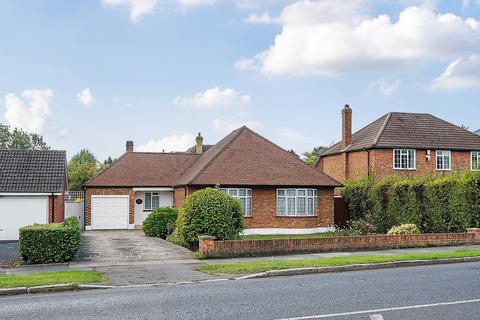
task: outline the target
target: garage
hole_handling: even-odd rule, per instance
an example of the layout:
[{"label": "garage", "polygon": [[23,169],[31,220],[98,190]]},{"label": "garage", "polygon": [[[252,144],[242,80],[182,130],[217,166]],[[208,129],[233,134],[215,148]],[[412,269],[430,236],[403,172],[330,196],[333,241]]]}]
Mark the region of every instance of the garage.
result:
[{"label": "garage", "polygon": [[129,223],[129,195],[93,195],[91,198],[91,229],[96,230],[119,229],[128,229]]},{"label": "garage", "polygon": [[48,223],[48,196],[38,197],[21,196],[15,197],[2,196],[0,199],[0,241],[9,240],[18,240],[19,236],[19,229],[25,226],[35,224],[35,223],[42,224]]}]

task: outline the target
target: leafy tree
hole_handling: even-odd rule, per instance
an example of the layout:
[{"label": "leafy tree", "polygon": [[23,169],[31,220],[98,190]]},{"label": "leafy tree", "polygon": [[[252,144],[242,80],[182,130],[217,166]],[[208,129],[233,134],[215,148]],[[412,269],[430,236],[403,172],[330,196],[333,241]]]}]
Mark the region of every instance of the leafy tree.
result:
[{"label": "leafy tree", "polygon": [[321,146],[317,146],[319,147],[315,147],[311,152],[305,152],[303,153],[304,159],[307,164],[313,164],[318,156],[320,154],[328,148],[329,147]]},{"label": "leafy tree", "polygon": [[83,184],[94,177],[98,173],[97,161],[93,153],[86,149],[82,149],[81,151],[74,155],[68,164],[69,188],[71,190],[81,190]]},{"label": "leafy tree", "polygon": [[100,171],[102,171],[109,167],[116,159],[112,159],[110,156],[105,160],[102,162],[104,163],[100,163],[99,168]]},{"label": "leafy tree", "polygon": [[43,137],[41,135],[34,133],[27,133],[21,129],[15,128],[13,130],[7,125],[0,123],[0,149],[10,149],[33,150],[47,150],[51,148],[43,141]]}]

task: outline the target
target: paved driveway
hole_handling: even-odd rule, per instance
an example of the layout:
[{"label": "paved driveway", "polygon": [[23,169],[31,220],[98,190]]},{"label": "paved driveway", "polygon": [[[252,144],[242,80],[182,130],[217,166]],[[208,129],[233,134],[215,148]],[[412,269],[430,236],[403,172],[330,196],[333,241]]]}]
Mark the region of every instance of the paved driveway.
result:
[{"label": "paved driveway", "polygon": [[102,262],[113,264],[123,262],[134,262],[159,261],[173,263],[192,259],[192,253],[188,250],[159,238],[145,237],[142,230],[116,230],[112,231],[87,231],[83,233],[83,239],[79,254],[79,261]]},{"label": "paved driveway", "polygon": [[19,254],[18,251],[18,242],[6,242],[0,241],[0,266],[9,262],[13,261],[17,259]]}]

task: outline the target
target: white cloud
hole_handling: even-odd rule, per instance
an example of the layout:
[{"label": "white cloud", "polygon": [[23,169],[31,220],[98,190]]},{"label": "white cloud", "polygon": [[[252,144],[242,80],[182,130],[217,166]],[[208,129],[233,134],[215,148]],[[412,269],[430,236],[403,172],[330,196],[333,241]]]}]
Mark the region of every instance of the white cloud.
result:
[{"label": "white cloud", "polygon": [[151,140],[146,143],[139,146],[136,150],[143,152],[164,152],[179,151],[183,152],[187,150],[191,146],[195,145],[195,135],[188,133],[182,134],[175,134],[164,137],[158,140]]},{"label": "white cloud", "polygon": [[370,1],[364,0],[338,1],[334,0],[312,1],[304,0],[285,7],[278,18],[282,26],[282,30],[270,48],[250,59],[237,62],[235,66],[239,69],[253,67],[259,68],[266,75],[302,75],[311,74],[334,75],[347,71],[359,70],[389,69],[433,61],[445,61],[466,53],[480,52],[480,22],[472,18],[464,19],[451,13],[441,14],[436,12],[433,5],[410,6],[401,11],[397,20],[393,21],[391,17],[385,14],[372,18],[367,16],[366,11],[369,7]]},{"label": "white cloud", "polygon": [[95,100],[89,88],[86,88],[80,92],[77,96],[78,100],[78,102],[87,107],[91,106],[95,101]]},{"label": "white cloud", "polygon": [[247,17],[246,21],[249,23],[258,24],[270,24],[277,23],[277,19],[276,19],[273,17],[267,12],[264,13],[260,15],[256,14],[251,14]]},{"label": "white cloud", "polygon": [[14,93],[5,94],[4,101],[6,110],[4,117],[8,125],[15,128],[21,128],[28,132],[44,134],[48,131],[49,124],[52,112],[51,111],[51,101],[53,97],[53,92],[49,89],[32,89],[28,90],[24,90],[19,97]]},{"label": "white cloud", "polygon": [[471,55],[466,58],[460,58],[450,63],[443,73],[438,77],[432,81],[429,88],[435,90],[456,90],[461,89],[476,88],[480,87],[480,55]]},{"label": "white cloud", "polygon": [[396,80],[389,82],[383,79],[379,79],[374,81],[369,84],[369,89],[372,90],[376,91],[383,95],[387,97],[392,95],[400,86],[401,84],[401,80]]},{"label": "white cloud", "polygon": [[217,2],[215,1],[217,0],[179,0],[180,5],[184,8],[188,8],[198,6],[207,5],[211,5]]},{"label": "white cloud", "polygon": [[248,127],[253,130],[254,130],[259,127],[260,123],[257,121],[250,120],[244,121],[232,121],[219,119],[215,119],[212,124],[213,128],[217,131],[224,133],[230,133],[230,132],[239,128],[244,125]]},{"label": "white cloud", "polygon": [[214,87],[206,90],[206,91],[198,93],[193,96],[179,96],[174,99],[174,104],[179,104],[192,106],[200,108],[211,108],[221,106],[244,104],[248,103],[250,100],[250,96],[241,94],[235,90],[230,88],[226,88],[222,90],[217,86]]}]

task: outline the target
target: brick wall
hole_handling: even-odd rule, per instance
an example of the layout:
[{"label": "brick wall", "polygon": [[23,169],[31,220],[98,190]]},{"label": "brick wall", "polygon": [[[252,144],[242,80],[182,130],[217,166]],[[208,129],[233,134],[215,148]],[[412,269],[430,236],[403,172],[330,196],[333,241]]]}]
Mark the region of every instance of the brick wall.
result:
[{"label": "brick wall", "polygon": [[132,188],[105,188],[95,187],[93,188],[87,188],[85,194],[85,225],[90,226],[91,224],[91,195],[129,195],[129,224],[134,224],[134,192]]},{"label": "brick wall", "polygon": [[179,208],[183,202],[184,198],[185,199],[187,192],[186,188],[182,187],[179,187],[174,189],[173,200],[173,205],[175,208]]},{"label": "brick wall", "polygon": [[64,206],[65,208],[64,200],[64,196],[63,194],[61,195],[54,196],[50,196],[48,197],[49,219],[49,223],[53,223],[62,222],[64,219]]},{"label": "brick wall", "polygon": [[345,181],[345,171],[343,157],[342,153],[337,155],[334,155],[325,157],[321,159],[322,164],[319,166],[317,166],[317,170],[326,174],[338,181],[341,182]]},{"label": "brick wall", "polygon": [[199,248],[200,254],[207,257],[224,256],[234,257],[237,256],[260,256],[264,255],[317,252],[340,251],[349,251],[373,249],[382,249],[411,247],[444,246],[472,244],[480,244],[480,231],[477,229],[470,232],[461,233],[426,234],[412,235],[377,235],[325,238],[291,239],[261,240],[246,240],[216,241],[211,237],[199,237]]}]

